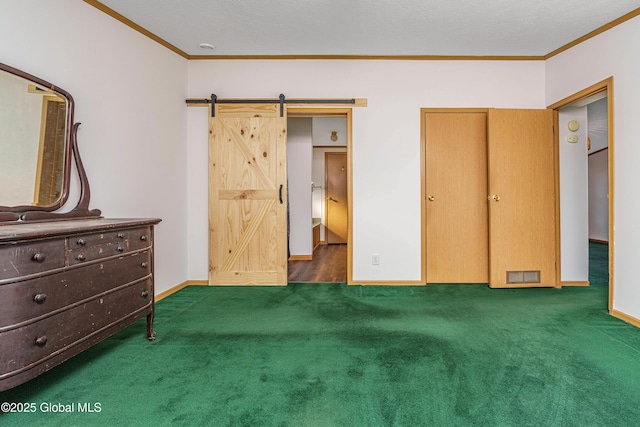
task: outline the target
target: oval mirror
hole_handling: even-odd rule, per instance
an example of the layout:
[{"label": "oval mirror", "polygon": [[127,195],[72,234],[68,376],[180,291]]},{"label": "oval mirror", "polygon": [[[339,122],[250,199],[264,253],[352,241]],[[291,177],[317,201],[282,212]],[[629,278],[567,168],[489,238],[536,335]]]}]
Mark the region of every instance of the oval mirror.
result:
[{"label": "oval mirror", "polygon": [[53,211],[59,208],[65,203],[68,196],[71,154],[71,131],[73,120],[73,99],[67,92],[45,81],[4,64],[0,65],[0,212]]}]

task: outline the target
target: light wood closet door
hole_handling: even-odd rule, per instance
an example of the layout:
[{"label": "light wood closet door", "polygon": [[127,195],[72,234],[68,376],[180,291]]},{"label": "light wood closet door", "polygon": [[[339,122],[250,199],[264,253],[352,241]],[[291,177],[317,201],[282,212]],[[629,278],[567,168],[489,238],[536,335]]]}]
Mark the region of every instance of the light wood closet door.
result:
[{"label": "light wood closet door", "polygon": [[427,112],[425,120],[426,186],[426,275],[428,283],[488,283],[488,245],[486,112]]},{"label": "light wood closet door", "polygon": [[343,244],[347,243],[348,233],[348,206],[347,183],[347,153],[325,152],[326,202],[326,239],[328,244]]},{"label": "light wood closet door", "polygon": [[210,120],[209,163],[209,285],[287,285],[286,136],[286,114],[280,118],[280,105],[263,105],[217,104],[215,114]]},{"label": "light wood closet door", "polygon": [[555,164],[552,110],[501,110],[489,110],[488,118],[489,212],[490,251],[490,287],[501,287],[556,286],[555,262],[556,258],[555,177]]}]

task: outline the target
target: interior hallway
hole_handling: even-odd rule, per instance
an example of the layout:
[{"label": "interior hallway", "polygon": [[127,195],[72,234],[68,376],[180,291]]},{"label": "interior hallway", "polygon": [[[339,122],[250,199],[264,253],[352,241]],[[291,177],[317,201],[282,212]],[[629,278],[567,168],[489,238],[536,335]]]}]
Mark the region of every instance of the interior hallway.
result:
[{"label": "interior hallway", "polygon": [[319,283],[334,282],[344,283],[347,279],[347,244],[333,244],[331,245],[321,245],[317,247],[313,254],[313,259],[310,261],[289,261],[288,267],[288,282],[315,282]]}]

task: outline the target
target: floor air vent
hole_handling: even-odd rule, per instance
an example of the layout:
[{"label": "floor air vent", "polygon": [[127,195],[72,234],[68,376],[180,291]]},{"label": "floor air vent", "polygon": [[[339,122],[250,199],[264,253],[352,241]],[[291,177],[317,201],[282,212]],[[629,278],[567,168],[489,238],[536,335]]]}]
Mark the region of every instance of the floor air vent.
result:
[{"label": "floor air vent", "polygon": [[530,283],[540,283],[540,273],[539,269],[534,271],[507,271],[507,284]]}]

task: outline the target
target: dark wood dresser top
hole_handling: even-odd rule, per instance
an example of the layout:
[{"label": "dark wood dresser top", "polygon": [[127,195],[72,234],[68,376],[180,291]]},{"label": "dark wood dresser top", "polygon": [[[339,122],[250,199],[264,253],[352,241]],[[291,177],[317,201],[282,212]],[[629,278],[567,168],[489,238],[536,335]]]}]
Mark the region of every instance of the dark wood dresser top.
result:
[{"label": "dark wood dresser top", "polygon": [[155,225],[162,221],[156,218],[128,219],[99,218],[97,219],[88,219],[40,222],[32,222],[12,223],[9,225],[0,225],[0,243],[21,240],[40,239],[78,233],[86,233],[88,229],[94,232],[108,231],[112,229],[142,226],[147,225]]}]

